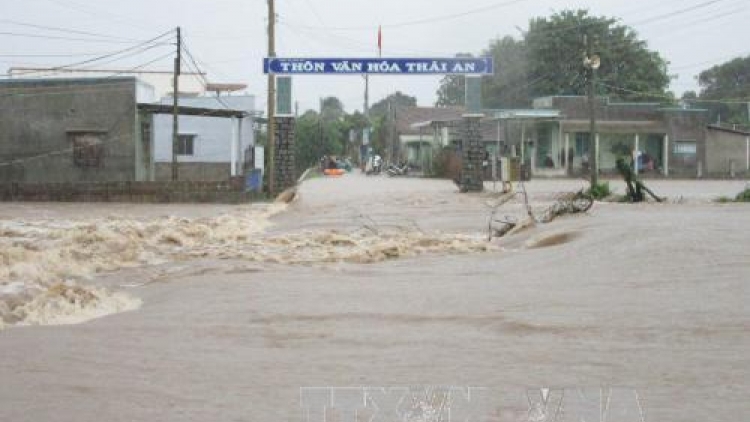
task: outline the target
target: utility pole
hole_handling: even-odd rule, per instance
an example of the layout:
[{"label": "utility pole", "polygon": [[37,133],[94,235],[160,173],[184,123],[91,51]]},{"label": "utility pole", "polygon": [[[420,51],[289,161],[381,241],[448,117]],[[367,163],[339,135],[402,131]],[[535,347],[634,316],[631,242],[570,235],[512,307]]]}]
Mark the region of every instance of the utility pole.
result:
[{"label": "utility pole", "polygon": [[596,71],[598,67],[598,63],[594,63],[592,55],[592,46],[591,37],[584,36],[586,47],[586,56],[585,60],[587,68],[589,69],[588,86],[588,100],[590,120],[589,158],[590,172],[590,181],[592,189],[598,185],[598,159],[597,136],[595,95]]},{"label": "utility pole", "polygon": [[[268,76],[268,92],[267,105],[268,109],[267,116],[268,120],[267,124],[268,140],[269,168],[269,191],[270,195],[274,195],[275,191],[275,102],[275,75],[269,71]],[[275,22],[276,18],[275,7],[275,0],[268,0],[268,57],[271,58],[275,57]]]},{"label": "utility pole", "polygon": [[391,99],[389,102],[389,110],[390,132],[389,136],[390,152],[390,157],[389,159],[391,163],[397,163],[398,153],[398,147],[397,149],[398,141],[396,138],[396,119],[397,107]]},{"label": "utility pole", "polygon": [[369,120],[369,75],[366,74],[364,77],[365,79],[364,103],[363,113],[365,117]]},{"label": "utility pole", "polygon": [[369,129],[370,122],[369,113],[369,75],[365,73],[364,77],[365,81],[364,101],[363,110],[363,114],[365,118],[368,125],[368,131]]},{"label": "utility pole", "polygon": [[178,180],[178,163],[177,158],[179,142],[179,79],[181,71],[181,28],[177,26],[176,31],[177,40],[176,45],[177,46],[176,57],[174,61],[173,84],[173,138],[171,178],[173,182]]}]

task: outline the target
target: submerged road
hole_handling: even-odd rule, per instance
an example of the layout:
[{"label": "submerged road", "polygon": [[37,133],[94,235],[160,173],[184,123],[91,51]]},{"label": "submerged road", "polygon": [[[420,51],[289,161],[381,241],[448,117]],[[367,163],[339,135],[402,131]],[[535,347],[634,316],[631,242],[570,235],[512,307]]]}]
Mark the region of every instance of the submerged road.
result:
[{"label": "submerged road", "polygon": [[[747,206],[710,204],[704,200],[738,192],[744,184],[733,182],[654,182],[657,193],[696,199],[685,203],[629,205],[596,204],[589,215],[566,217],[495,244],[496,250],[466,253],[456,250],[417,256],[393,256],[382,262],[361,263],[356,259],[288,264],[271,260],[192,258],[151,268],[134,268],[98,277],[93,282],[114,289],[122,289],[143,301],[142,308],[77,325],[14,327],[0,332],[0,421],[303,421],[316,415],[316,397],[325,397],[327,387],[356,387],[333,395],[341,409],[367,387],[484,387],[488,393],[487,411],[473,420],[520,421],[581,420],[574,415],[628,415],[617,421],[740,421],[749,417],[750,361],[750,213]],[[381,233],[440,233],[482,237],[486,232],[489,195],[459,195],[449,181],[375,178],[353,175],[338,179],[315,179],[304,183],[297,201],[274,219],[265,236],[271,239],[301,232],[369,233],[369,240]],[[536,181],[528,184],[533,204],[547,204],[561,191],[578,189],[582,181]],[[399,405],[401,420],[440,420],[429,408],[439,408],[439,393],[414,406],[410,395]],[[48,205],[56,219],[76,213],[75,208]],[[336,240],[330,247],[357,248],[359,239]],[[376,396],[381,417],[390,409],[383,396]],[[150,215],[148,208],[126,208],[118,212]],[[23,205],[0,212],[4,219],[24,210]],[[330,409],[327,420],[344,420],[344,414]],[[507,205],[508,213],[517,215],[523,211],[518,203]],[[373,416],[373,407],[360,411],[360,421]],[[113,209],[103,204],[94,213],[104,216]],[[398,245],[388,244],[385,251],[398,250]],[[201,206],[200,215],[212,212]]]}]

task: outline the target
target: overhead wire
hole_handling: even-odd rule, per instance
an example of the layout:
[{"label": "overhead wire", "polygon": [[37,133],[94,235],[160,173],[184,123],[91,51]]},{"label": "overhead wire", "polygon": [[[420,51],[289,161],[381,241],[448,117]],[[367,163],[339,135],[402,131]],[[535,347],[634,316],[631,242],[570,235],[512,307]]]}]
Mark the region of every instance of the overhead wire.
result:
[{"label": "overhead wire", "polygon": [[[520,3],[531,1],[532,0],[506,0],[506,1],[494,3],[489,5],[460,12],[426,18],[412,20],[380,25],[383,28],[396,28],[421,25],[451,20],[463,17],[486,12],[492,10]],[[365,26],[333,27],[321,27],[295,24],[291,21],[290,23],[297,27],[315,30],[355,31],[360,31],[377,29],[379,26]]]},{"label": "overhead wire", "polygon": [[[604,83],[598,81],[598,85],[604,86],[611,89],[624,92],[642,95],[646,97],[659,98],[673,101],[678,99],[671,96],[660,93],[635,90]],[[679,101],[683,101],[689,103],[708,103],[731,104],[746,104],[750,102],[750,98],[735,98],[713,99],[702,99],[698,98],[696,99],[679,99]]]},{"label": "overhead wire", "polygon": [[[123,75],[129,74],[158,62],[173,55],[175,53],[170,53],[153,59],[134,67],[120,71],[99,79],[100,80],[115,79]],[[61,91],[49,91],[49,87],[40,87],[35,90],[40,91],[38,94],[26,94],[18,92],[14,93],[0,94],[0,98],[11,96],[24,96],[47,95],[65,94],[69,92]],[[11,90],[15,89],[20,91],[23,90],[33,90],[33,88],[8,88]],[[82,87],[74,87],[70,90],[82,90]],[[0,88],[4,85],[0,84]]]},{"label": "overhead wire", "polygon": [[[123,49],[86,60],[40,70],[32,70],[28,72],[23,72],[14,76],[32,75],[40,73],[46,73],[69,69],[119,56],[136,50],[140,52],[146,51],[150,48],[165,44],[157,43],[157,41],[163,41],[165,42],[171,40],[161,40],[172,33],[171,29],[170,31],[164,33],[151,39]],[[141,51],[138,49],[145,49],[145,50]],[[157,45],[153,45],[155,42]]]},{"label": "overhead wire", "polygon": [[73,29],[51,26],[42,25],[31,23],[7,19],[0,19],[0,23],[6,23],[18,26],[27,27],[37,29],[41,29],[49,31],[90,36],[100,38],[104,38],[120,40],[128,42],[139,42],[139,40],[132,39],[116,36]]},{"label": "overhead wire", "polygon": [[116,23],[120,25],[128,26],[134,28],[150,31],[152,28],[146,25],[139,24],[136,19],[125,17],[108,12],[104,12],[89,5],[82,5],[71,1],[55,0],[45,0],[48,2],[57,5],[61,7],[80,12]]}]

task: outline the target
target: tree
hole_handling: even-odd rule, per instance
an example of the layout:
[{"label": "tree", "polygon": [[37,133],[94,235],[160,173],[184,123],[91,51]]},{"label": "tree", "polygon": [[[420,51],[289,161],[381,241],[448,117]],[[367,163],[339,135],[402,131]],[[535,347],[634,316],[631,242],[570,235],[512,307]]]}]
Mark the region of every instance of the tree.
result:
[{"label": "tree", "polygon": [[[669,99],[671,94],[666,91],[670,80],[667,70],[667,62],[657,53],[649,50],[646,43],[638,39],[636,34],[631,28],[616,24],[617,19],[591,16],[586,10],[566,10],[548,17],[533,18],[521,41],[510,37],[494,40],[482,54],[493,56],[495,63],[495,75],[483,78],[482,87],[483,103],[486,108],[509,108],[529,106],[534,98],[553,95],[585,95],[587,81],[583,62],[587,39],[591,43],[593,51],[601,57],[601,66],[597,72],[598,80],[597,93],[628,101]],[[460,76],[446,76],[441,82],[437,94],[437,106],[464,105],[464,78]]]},{"label": "tree", "polygon": [[338,121],[327,121],[319,114],[315,111],[309,110],[297,119],[296,124],[295,153],[295,159],[298,170],[303,170],[318,163],[321,157],[325,155],[340,155],[343,151],[344,146],[342,132],[342,123]]},{"label": "tree", "polygon": [[689,90],[691,91],[685,91],[682,96],[682,100],[691,101],[697,100],[698,99],[698,95],[695,91]]},{"label": "tree", "polygon": [[[437,93],[436,107],[461,106],[465,104],[465,77],[458,75],[446,75],[441,81]],[[458,58],[470,58],[474,56],[470,53],[460,53],[455,55]]]},{"label": "tree", "polygon": [[591,16],[586,10],[566,10],[546,18],[536,18],[531,20],[528,31],[525,35],[528,63],[528,78],[531,82],[529,92],[533,97],[553,95],[585,95],[587,82],[582,62],[589,42],[592,47],[592,53],[599,55],[602,64],[596,73],[600,83],[596,88],[598,94],[607,94],[620,99],[632,101],[662,99],[669,94],[666,90],[670,81],[667,71],[667,62],[656,52],[648,50],[646,42],[638,39],[635,31],[626,26],[616,24],[617,19]]},{"label": "tree", "polygon": [[388,115],[389,107],[395,107],[399,108],[408,107],[412,107],[417,105],[417,101],[416,97],[409,96],[397,90],[394,94],[391,94],[377,102],[370,107],[370,114],[371,118],[382,117]]},{"label": "tree", "polygon": [[750,101],[746,100],[750,98],[750,56],[742,58],[736,58],[720,65],[715,66],[700,73],[698,79],[701,89],[699,99],[707,102],[697,104],[709,108],[712,120],[719,120],[739,124],[748,124],[750,120]]},{"label": "tree", "polygon": [[356,147],[361,144],[357,142],[352,143],[349,134],[353,132],[355,136],[354,140],[356,141],[360,140],[364,129],[368,127],[369,123],[366,117],[360,111],[356,111],[352,114],[345,114],[339,127],[344,146],[343,150],[343,154],[349,156],[356,156],[357,154]]},{"label": "tree", "polygon": [[483,106],[489,108],[517,108],[528,107],[531,103],[527,81],[527,52],[524,41],[518,41],[507,35],[506,37],[492,41],[489,46],[481,55],[486,56],[491,56],[496,64],[494,75],[484,78],[482,85]]},{"label": "tree", "polygon": [[321,116],[324,121],[329,122],[333,121],[337,121],[343,118],[344,114],[344,110],[342,102],[338,98],[334,97],[327,97],[322,100],[321,107]]}]

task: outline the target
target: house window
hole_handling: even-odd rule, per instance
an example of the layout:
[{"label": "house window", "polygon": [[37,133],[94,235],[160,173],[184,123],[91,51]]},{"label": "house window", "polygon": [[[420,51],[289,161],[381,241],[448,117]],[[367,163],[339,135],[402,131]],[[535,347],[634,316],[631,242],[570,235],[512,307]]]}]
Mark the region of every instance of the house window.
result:
[{"label": "house window", "polygon": [[589,152],[590,142],[589,143],[590,138],[589,133],[575,133],[575,150],[576,156],[580,157]]},{"label": "house window", "polygon": [[106,134],[102,132],[73,132],[68,134],[70,140],[72,145],[73,162],[76,167],[87,168],[91,168],[102,167],[104,162],[104,139]]},{"label": "house window", "polygon": [[680,155],[697,155],[697,143],[694,141],[676,141],[674,144],[674,153]]},{"label": "house window", "polygon": [[181,134],[178,136],[177,151],[177,155],[181,155],[190,156],[194,155],[194,143],[196,135],[190,134]]}]

